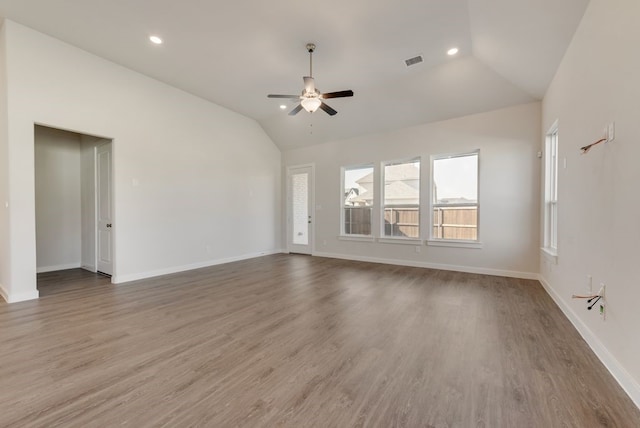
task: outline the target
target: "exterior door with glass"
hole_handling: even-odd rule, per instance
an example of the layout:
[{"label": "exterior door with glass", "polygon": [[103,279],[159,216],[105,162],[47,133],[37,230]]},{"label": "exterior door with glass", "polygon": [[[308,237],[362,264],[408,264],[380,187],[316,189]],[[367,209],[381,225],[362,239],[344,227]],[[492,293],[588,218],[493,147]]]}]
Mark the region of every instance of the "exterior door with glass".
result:
[{"label": "exterior door with glass", "polygon": [[291,253],[307,254],[311,255],[313,246],[313,166],[301,166],[299,167],[289,167],[287,173],[287,185],[288,189],[287,194],[288,207],[287,211],[287,250]]}]

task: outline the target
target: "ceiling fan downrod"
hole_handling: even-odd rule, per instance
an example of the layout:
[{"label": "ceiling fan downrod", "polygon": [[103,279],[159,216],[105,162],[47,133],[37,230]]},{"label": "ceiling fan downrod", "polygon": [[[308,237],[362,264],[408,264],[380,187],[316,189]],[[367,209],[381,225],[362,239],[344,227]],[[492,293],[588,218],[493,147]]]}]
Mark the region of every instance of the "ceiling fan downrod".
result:
[{"label": "ceiling fan downrod", "polygon": [[310,57],[310,72],[309,77],[313,77],[312,70],[312,57],[314,50],[315,52],[316,45],[312,43],[308,43],[306,46],[307,51],[308,50]]}]

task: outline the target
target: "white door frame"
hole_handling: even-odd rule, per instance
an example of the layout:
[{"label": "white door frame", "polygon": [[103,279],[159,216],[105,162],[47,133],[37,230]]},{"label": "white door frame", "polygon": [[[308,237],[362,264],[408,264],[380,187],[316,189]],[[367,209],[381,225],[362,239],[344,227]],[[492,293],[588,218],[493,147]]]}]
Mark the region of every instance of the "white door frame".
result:
[{"label": "white door frame", "polygon": [[[41,126],[59,130],[71,132],[92,138],[107,140],[111,146],[111,178],[112,220],[115,225],[115,217],[117,210],[117,204],[115,196],[117,192],[114,176],[115,169],[114,156],[117,149],[115,144],[115,140],[111,137],[99,136],[99,134],[88,132],[78,129],[69,128],[46,122],[34,121],[31,129],[33,143],[35,149],[35,126]],[[112,273],[111,282],[115,283],[117,264],[116,256],[117,252],[117,239],[115,229],[112,233]],[[97,212],[94,211],[94,243],[96,247],[94,253],[94,266],[97,271]],[[32,268],[34,283],[33,281],[34,291],[33,298],[38,298],[37,283],[37,264],[34,256]],[[94,176],[94,208],[97,209],[96,180]],[[96,151],[94,146],[93,167],[95,176],[96,170]],[[33,208],[33,230],[35,233],[35,212],[36,208],[34,203]],[[36,255],[36,241],[34,232],[33,247],[33,254]],[[32,164],[32,173],[35,180],[35,164]],[[32,191],[35,202],[35,186]]]},{"label": "white door frame", "polygon": [[305,169],[309,168],[311,171],[310,175],[309,196],[309,214],[311,223],[309,229],[309,255],[314,255],[315,251],[315,222],[316,218],[315,207],[315,164],[313,163],[306,164],[287,166],[286,171],[286,210],[285,208],[286,216],[286,248],[288,253],[291,253],[292,243],[292,233],[293,229],[292,222],[292,206],[291,199],[292,195],[291,180],[292,171],[299,169]]}]

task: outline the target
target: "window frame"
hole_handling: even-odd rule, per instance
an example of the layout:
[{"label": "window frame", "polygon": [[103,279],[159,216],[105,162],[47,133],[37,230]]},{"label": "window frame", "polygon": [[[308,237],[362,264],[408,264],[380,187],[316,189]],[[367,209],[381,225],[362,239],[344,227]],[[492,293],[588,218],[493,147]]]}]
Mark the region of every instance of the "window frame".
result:
[{"label": "window frame", "polygon": [[[353,165],[343,166],[340,169],[341,174],[340,185],[341,190],[340,195],[340,231],[339,238],[342,239],[363,240],[368,241],[374,239],[374,227],[373,223],[374,219],[374,211],[376,204],[376,188],[375,184],[376,176],[376,170],[375,165],[372,161],[371,163],[366,163]],[[373,176],[373,198],[370,207],[370,234],[360,234],[346,233],[345,226],[345,207],[346,209],[344,192],[345,190],[345,175],[348,170],[371,168]]]},{"label": "window frame", "polygon": [[[428,213],[429,230],[428,234],[427,245],[437,246],[482,248],[480,221],[481,208],[480,181],[480,149],[476,149],[471,151],[460,152],[430,155],[430,162],[429,198]],[[476,203],[457,204],[456,207],[461,206],[461,207],[476,206],[476,239],[458,239],[438,238],[434,236],[433,228],[435,218],[433,210],[439,206],[444,206],[446,205],[436,203],[434,189],[435,185],[434,170],[435,172],[434,164],[437,160],[463,157],[476,156],[477,162],[476,191],[477,199]]]},{"label": "window frame", "polygon": [[558,235],[558,166],[559,130],[557,119],[549,129],[545,137],[544,166],[543,223],[543,245],[542,250],[551,257],[557,257],[558,245],[557,239]]},{"label": "window frame", "polygon": [[[379,216],[380,225],[378,231],[379,237],[377,242],[384,243],[392,243],[396,242],[411,243],[421,243],[423,230],[422,223],[422,190],[423,164],[421,156],[415,156],[413,157],[393,160],[383,161],[380,164],[380,172],[379,176],[380,190],[380,195],[378,199]],[[385,188],[386,175],[385,172],[387,166],[406,164],[419,163],[418,187],[418,202],[415,206],[417,207],[418,231],[417,237],[409,237],[386,235],[385,230],[385,211],[386,207],[385,202],[386,197]],[[403,208],[412,207],[415,205],[409,204],[398,204],[396,205],[389,205],[394,208]]]}]

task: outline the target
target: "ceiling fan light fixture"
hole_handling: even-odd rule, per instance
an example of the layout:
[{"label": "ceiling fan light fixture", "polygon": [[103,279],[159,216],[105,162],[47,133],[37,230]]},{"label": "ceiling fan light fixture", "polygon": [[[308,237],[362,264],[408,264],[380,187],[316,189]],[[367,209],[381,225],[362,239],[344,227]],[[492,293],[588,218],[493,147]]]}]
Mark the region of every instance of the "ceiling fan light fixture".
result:
[{"label": "ceiling fan light fixture", "polygon": [[332,117],[337,114],[337,111],[322,101],[325,99],[334,98],[352,97],[354,94],[352,90],[337,91],[325,93],[321,93],[315,86],[312,70],[312,55],[316,47],[312,42],[306,45],[309,55],[309,76],[303,76],[304,85],[304,89],[300,95],[270,94],[267,95],[268,98],[274,98],[296,100],[300,100],[294,109],[289,112],[289,116],[294,116],[299,113],[302,109],[310,113],[315,113],[319,108]]},{"label": "ceiling fan light fixture", "polygon": [[307,112],[312,113],[316,111],[320,106],[322,102],[319,98],[315,97],[306,97],[302,99],[301,104],[302,106]]}]

